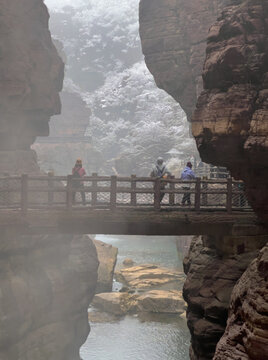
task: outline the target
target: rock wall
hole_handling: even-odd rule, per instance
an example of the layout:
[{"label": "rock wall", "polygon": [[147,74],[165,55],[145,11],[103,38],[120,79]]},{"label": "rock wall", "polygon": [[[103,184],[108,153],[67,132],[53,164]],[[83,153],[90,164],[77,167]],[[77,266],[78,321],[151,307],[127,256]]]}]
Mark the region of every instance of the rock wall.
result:
[{"label": "rock wall", "polygon": [[202,76],[202,69],[205,58],[205,54],[207,35],[209,28],[219,15],[224,6],[231,0],[159,0],[155,1],[149,0],[140,0],[140,33],[142,44],[142,48],[147,66],[153,75],[158,87],[168,92],[174,99],[178,101],[186,113],[189,119],[193,111],[198,96],[203,89]]},{"label": "rock wall", "polygon": [[[192,129],[202,160],[215,165],[226,166],[234,177],[244,180],[248,197],[253,207],[266,226],[268,222],[268,193],[267,189],[268,175],[267,137],[268,133],[268,74],[268,2],[261,0],[188,0],[140,0],[140,32],[146,64],[154,76],[157,85],[165,90],[179,102],[192,122]],[[189,307],[188,314],[188,324],[192,335],[191,360],[212,359],[217,342],[223,334],[226,324],[229,303],[232,290],[235,284],[263,244],[257,241],[261,240],[254,236],[250,241],[257,246],[255,250],[250,247],[245,251],[249,242],[245,239],[231,239],[195,242],[190,251],[190,255],[185,264],[187,275],[184,294]],[[259,273],[259,278],[253,276],[243,287],[241,279],[240,287],[245,293],[234,291],[234,298],[239,300],[233,302],[231,315],[226,333],[218,347],[216,359],[262,359],[265,353],[263,344],[267,341],[266,329],[267,299],[260,295],[256,307],[243,309],[254,298],[254,279],[262,281]],[[253,344],[260,347],[261,353],[252,354]],[[237,250],[230,245],[238,241]],[[262,280],[267,285],[267,275]]]},{"label": "rock wall", "polygon": [[0,256],[0,271],[1,275],[0,282],[1,289],[0,306],[0,326],[3,331],[0,332],[0,358],[14,360],[79,360],[79,349],[86,339],[89,331],[87,311],[89,303],[93,296],[97,278],[98,261],[95,247],[92,241],[87,237],[75,236],[44,236],[26,237],[20,236],[17,229],[1,231]]},{"label": "rock wall", "polygon": [[207,55],[203,70],[204,90],[198,100],[197,107],[192,118],[192,130],[197,142],[198,149],[203,160],[214,164],[226,166],[234,177],[245,181],[248,197],[255,210],[264,222],[268,223],[268,193],[267,189],[268,171],[268,21],[268,3],[264,1],[250,0],[252,1],[240,1],[238,6],[234,0],[233,5],[228,6],[210,29],[208,37]]},{"label": "rock wall", "polygon": [[61,92],[62,110],[61,114],[52,118],[50,122],[50,133],[48,137],[38,137],[32,148],[36,151],[40,168],[45,171],[52,171],[57,175],[63,175],[70,174],[77,158],[81,158],[88,175],[94,172],[98,172],[99,168],[103,161],[102,154],[94,148],[90,137],[84,137],[89,122],[91,111],[78,94],[65,91]]},{"label": "rock wall", "polygon": [[[192,123],[192,128],[202,160],[212,164],[226,166],[234,177],[245,181],[248,196],[252,205],[264,222],[268,222],[267,163],[267,136],[268,132],[267,119],[267,107],[268,27],[268,3],[262,0],[219,0],[215,1],[201,0],[190,0],[186,2],[181,0],[158,1],[140,0],[140,32],[146,64],[154,76],[157,85],[172,95],[182,106]],[[192,115],[198,98],[197,108]],[[204,81],[202,86],[202,71]]]},{"label": "rock wall", "polygon": [[[11,222],[7,229],[0,228],[0,358],[14,360],[79,360],[79,348],[86,339],[89,331],[87,308],[94,294],[97,278],[98,260],[95,246],[87,237],[67,236],[20,236],[20,229],[15,228]],[[0,22],[0,176],[5,173],[14,175],[23,173],[34,174],[40,173],[35,152],[30,147],[36,136],[48,135],[48,124],[50,117],[60,111],[59,91],[61,90],[63,77],[63,65],[52,42],[48,28],[48,13],[43,0],[0,0],[1,15]]]},{"label": "rock wall", "polygon": [[0,38],[0,174],[7,173],[12,174],[26,172],[37,174],[39,170],[34,152],[29,149],[37,136],[47,136],[49,132],[48,124],[51,116],[60,112],[61,106],[58,94],[62,87],[64,67],[51,40],[48,24],[49,14],[42,0],[0,0],[1,13],[0,24],[1,33]]},{"label": "rock wall", "polygon": [[1,13],[0,24],[1,31],[0,40],[0,107],[1,111],[0,120],[0,150],[28,150],[34,141],[36,136],[47,136],[49,132],[48,124],[50,117],[60,111],[60,102],[58,92],[62,89],[63,71],[64,67],[51,40],[48,24],[49,14],[42,0],[0,0]]},{"label": "rock wall", "polygon": [[213,359],[218,360],[232,359],[239,360],[257,360],[262,359],[264,360],[268,358],[268,294],[267,282],[268,266],[268,247],[266,246],[261,251],[257,259],[253,261],[247,270],[240,279],[233,291],[231,301],[230,312],[227,327],[223,336],[217,346],[216,354]]},{"label": "rock wall", "polygon": [[[248,236],[249,237],[225,238],[218,237],[196,238],[192,242],[189,254],[184,261],[184,267],[187,278],[185,283],[183,292],[185,300],[188,304],[187,316],[188,326],[192,336],[191,341],[190,356],[192,360],[203,360],[212,359],[214,355],[216,346],[225,330],[228,314],[230,299],[234,286],[248,266],[258,253],[259,249],[267,242],[267,236],[257,238]],[[236,359],[236,358],[223,356],[221,359]],[[260,307],[265,306],[264,302],[260,303]],[[253,288],[250,289],[251,295],[254,291]]]}]

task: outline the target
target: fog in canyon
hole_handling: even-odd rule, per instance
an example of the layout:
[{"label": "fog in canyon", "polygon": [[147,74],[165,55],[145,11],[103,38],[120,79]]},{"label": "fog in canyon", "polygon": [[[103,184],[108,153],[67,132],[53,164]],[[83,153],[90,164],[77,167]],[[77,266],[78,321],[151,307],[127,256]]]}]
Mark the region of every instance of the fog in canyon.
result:
[{"label": "fog in canyon", "polygon": [[[267,228],[267,154],[268,6],[263,0],[98,0],[0,0],[1,15],[0,56],[1,73],[0,180],[1,259],[0,318],[3,331],[0,337],[0,359],[21,360],[112,360],[189,360],[263,359],[267,353],[267,271],[268,267]],[[163,156],[170,170],[177,178],[187,160],[200,159],[191,132],[195,137],[202,160],[218,166],[226,166],[233,177],[244,181],[241,188],[230,178],[226,183],[226,193],[217,185],[206,179],[196,181],[193,207],[181,207],[183,194],[166,194],[161,205],[161,188],[153,185],[148,197],[148,213],[142,208],[129,212],[128,205],[147,205],[140,196],[144,192],[131,184],[131,195],[119,194],[114,176],[110,181],[110,189],[98,198],[94,178],[85,190],[87,203],[83,205],[69,175],[76,159],[81,158],[87,174],[148,176],[157,157]],[[257,215],[244,205],[246,195]],[[190,125],[182,109],[193,116]],[[182,237],[177,234],[201,234],[206,235]],[[215,201],[214,196],[219,190],[220,200]],[[207,209],[210,199],[214,206]],[[145,236],[150,234],[167,236]]]},{"label": "fog in canyon", "polygon": [[88,173],[110,174],[116,172],[121,175],[128,175],[132,173],[139,175],[148,175],[152,165],[158,156],[169,157],[166,153],[174,147],[179,153],[180,159],[184,162],[192,156],[198,157],[194,141],[190,136],[189,124],[180,106],[165,92],[157,88],[151,75],[144,62],[140,43],[138,17],[139,1],[122,0],[119,7],[117,1],[75,1],[77,2],[45,0],[50,12],[50,29],[57,46],[66,64],[64,90],[62,94],[62,115],[53,117],[50,123],[50,138],[38,138],[34,148],[38,154],[41,168],[47,171],[52,170],[57,174],[67,174],[77,157],[82,157]]},{"label": "fog in canyon", "polygon": [[[50,29],[57,48],[66,64],[64,89],[61,95],[62,103],[62,115],[53,117],[50,122],[50,136],[46,138],[38,138],[33,148],[37,151],[40,167],[46,171],[52,170],[57,174],[69,173],[76,158],[81,156],[87,173],[111,174],[115,171],[119,174],[129,175],[133,173],[140,175],[148,175],[154,162],[158,156],[163,156],[179,176],[179,167],[192,156],[198,157],[194,140],[190,136],[189,124],[181,107],[164,91],[157,88],[153,78],[145,65],[141,49],[139,33],[138,14],[139,1],[122,0],[119,7],[117,1],[57,1],[45,0],[50,12]],[[81,351],[82,359],[119,359],[148,358],[159,359],[188,359],[189,335],[185,318],[178,317],[156,316],[142,321],[132,316],[113,322],[91,323],[91,332]],[[105,237],[104,241],[119,247],[118,263],[122,263],[124,257],[132,257],[136,264],[152,263],[182,270],[182,260],[178,258],[174,239],[159,237],[155,238]],[[165,153],[172,149],[178,150],[177,161]]]}]

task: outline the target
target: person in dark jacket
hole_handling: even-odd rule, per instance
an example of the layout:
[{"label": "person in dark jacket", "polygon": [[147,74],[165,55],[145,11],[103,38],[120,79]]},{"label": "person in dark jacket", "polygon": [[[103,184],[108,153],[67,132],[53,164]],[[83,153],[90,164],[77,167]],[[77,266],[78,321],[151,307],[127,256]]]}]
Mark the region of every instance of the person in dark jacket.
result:
[{"label": "person in dark jacket", "polygon": [[[151,177],[158,178],[166,178],[170,176],[171,176],[171,174],[168,170],[163,160],[163,158],[159,157],[157,160],[156,164],[153,168],[150,174]],[[164,182],[161,182],[161,190],[164,190],[166,185]],[[160,198],[160,202],[161,202],[165,194],[164,192],[161,192]]]},{"label": "person in dark jacket", "polygon": [[[82,161],[81,159],[77,159],[74,167],[72,170],[72,175],[74,179],[76,179],[83,178],[86,174],[86,172],[82,165]],[[73,181],[72,183],[72,187],[75,188],[79,188],[77,187],[83,188],[84,186],[84,185],[83,181]],[[83,204],[84,205],[86,205],[85,192],[82,191],[80,192]],[[75,201],[76,191],[73,191],[73,204]]]},{"label": "person in dark jacket", "polygon": [[[181,179],[185,181],[187,181],[195,179],[196,177],[193,171],[192,170],[192,166],[191,162],[187,162],[186,166],[183,171],[181,175]],[[188,191],[184,193],[182,201],[182,205],[185,205],[186,201],[188,205],[191,205],[191,198],[190,200],[191,193],[189,192],[190,188],[190,184],[186,186],[183,186],[183,189]]]}]

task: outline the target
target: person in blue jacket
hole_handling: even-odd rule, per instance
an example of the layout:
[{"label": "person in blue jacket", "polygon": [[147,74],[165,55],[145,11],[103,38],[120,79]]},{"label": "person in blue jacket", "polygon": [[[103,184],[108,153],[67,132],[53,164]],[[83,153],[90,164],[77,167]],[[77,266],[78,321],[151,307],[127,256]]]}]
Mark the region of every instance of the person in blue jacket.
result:
[{"label": "person in blue jacket", "polygon": [[[192,170],[192,164],[191,162],[187,162],[186,166],[182,172],[181,177],[182,180],[187,181],[195,179],[196,177],[193,171]],[[185,205],[186,201],[188,205],[191,205],[191,198],[190,200],[191,193],[189,192],[190,188],[190,184],[188,185],[183,187],[184,190],[189,190],[184,193],[182,201],[182,205]]]}]

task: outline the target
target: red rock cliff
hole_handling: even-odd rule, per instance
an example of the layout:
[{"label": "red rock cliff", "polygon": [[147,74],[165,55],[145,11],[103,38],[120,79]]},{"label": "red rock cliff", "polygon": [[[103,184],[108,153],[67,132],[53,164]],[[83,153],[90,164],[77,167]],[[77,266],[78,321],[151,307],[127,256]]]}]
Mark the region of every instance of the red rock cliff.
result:
[{"label": "red rock cliff", "polygon": [[[268,2],[261,0],[219,0],[215,1],[201,0],[190,0],[186,2],[181,0],[140,0],[140,32],[145,60],[158,85],[172,95],[182,106],[192,123],[192,129],[202,159],[207,162],[228,167],[234,177],[245,180],[248,195],[252,205],[264,221],[268,223],[268,194],[267,189],[268,169],[267,144],[268,122],[267,116],[268,76]],[[203,78],[203,92],[201,78],[204,63]],[[198,98],[197,108],[192,115]]]},{"label": "red rock cliff", "polygon": [[268,263],[268,245],[261,250],[257,259],[254,260],[238,282],[233,291],[229,316],[227,327],[224,335],[217,346],[216,353],[213,359],[218,360],[234,359],[235,360],[268,360],[268,290],[267,285]]},{"label": "red rock cliff", "polygon": [[[267,242],[267,236],[253,237],[248,236],[240,237],[206,237],[194,239],[190,248],[189,255],[184,258],[184,266],[187,277],[184,287],[183,293],[188,305],[187,314],[188,326],[192,337],[191,341],[190,354],[191,360],[208,360],[213,358],[217,344],[225,330],[228,314],[229,305],[232,292],[235,285],[252,261],[258,254],[259,250]],[[259,290],[253,299],[258,298],[257,309],[253,315],[252,327],[257,324],[256,333],[261,335],[260,342],[265,343],[265,327],[262,331],[262,324],[268,321],[266,316],[261,317],[261,309],[265,307],[265,292],[264,285],[265,281],[263,277],[260,297]],[[225,341],[221,340],[222,348],[220,357],[216,360],[231,359],[239,360],[235,357],[224,357],[223,353],[227,347],[223,344],[233,340],[233,331],[231,330],[225,336]],[[248,292],[251,296],[255,290],[253,284],[255,277],[248,277],[247,285],[250,285]],[[241,321],[240,326],[236,333],[238,338],[241,339],[239,335],[243,334],[244,329]],[[242,290],[240,294],[241,297],[240,308],[243,301],[243,294]],[[252,337],[250,333],[245,330],[248,335],[248,339]],[[239,316],[234,316],[238,323]],[[231,339],[227,338],[231,332]],[[231,345],[228,350],[231,354]],[[259,359],[253,356],[252,360]],[[244,357],[248,360],[252,358]],[[245,290],[246,286],[241,287]],[[243,279],[241,283],[243,285]]]},{"label": "red rock cliff", "polygon": [[239,5],[228,6],[210,30],[208,37],[207,55],[203,70],[204,90],[198,100],[197,107],[192,118],[192,129],[201,156],[204,161],[225,166],[230,170],[232,175],[245,181],[248,197],[259,216],[268,224],[268,120],[268,3],[264,1],[250,0],[252,1],[240,1]]},{"label": "red rock cliff", "polygon": [[[202,159],[206,162],[227,167],[233,176],[244,180],[250,202],[264,223],[268,224],[268,80],[268,2],[261,0],[140,0],[140,32],[146,64],[154,76],[157,85],[165,90],[179,102],[192,122],[192,130]],[[225,328],[229,303],[233,287],[254,256],[252,248],[242,255],[228,247],[224,256],[217,247],[222,240],[192,246],[186,264],[187,279],[184,289],[185,298],[188,303],[188,323],[192,337],[190,355],[192,360],[212,359],[216,345]],[[256,272],[256,262],[242,279],[239,287],[234,291],[230,316],[225,334],[218,346],[215,359],[264,359],[267,343],[267,301],[264,290],[264,283],[267,287],[267,269],[261,259],[260,271]],[[257,244],[257,238],[253,237],[250,242],[256,245],[256,252],[263,244]],[[228,239],[229,244],[239,240],[246,244],[245,239]],[[258,287],[256,297],[254,287],[255,279]],[[256,306],[251,304],[253,298],[258,302]],[[228,275],[227,263],[233,276]],[[261,350],[253,354],[253,350],[257,347]],[[243,283],[247,275],[248,281]],[[266,273],[263,277],[263,268]]]}]

